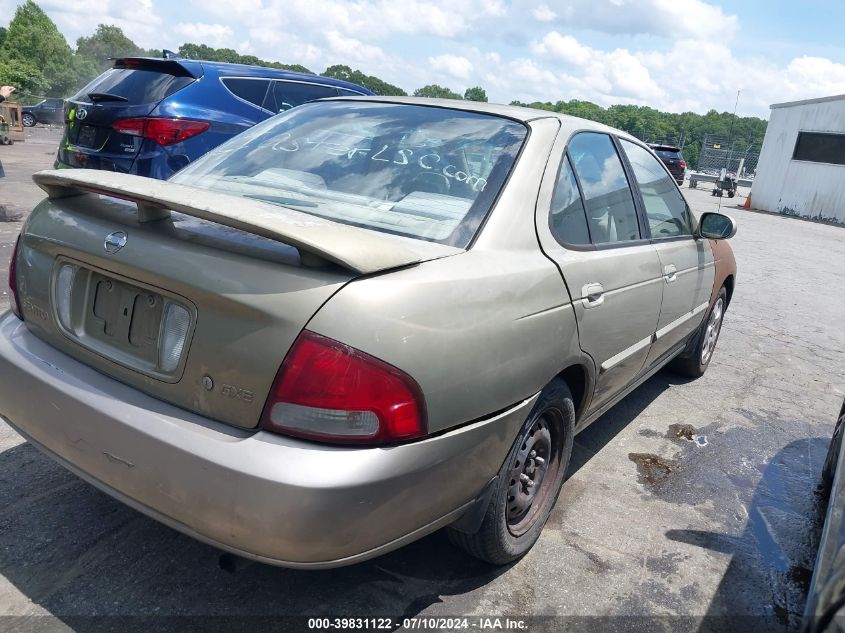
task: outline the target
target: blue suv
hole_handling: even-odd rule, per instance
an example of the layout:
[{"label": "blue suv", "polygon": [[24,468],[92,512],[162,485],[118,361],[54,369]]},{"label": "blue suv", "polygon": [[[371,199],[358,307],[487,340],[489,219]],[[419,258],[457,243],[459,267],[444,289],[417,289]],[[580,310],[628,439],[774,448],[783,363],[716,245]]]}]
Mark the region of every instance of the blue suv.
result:
[{"label": "blue suv", "polygon": [[55,167],[79,167],[108,170],[164,179],[226,140],[273,115],[312,100],[341,95],[373,95],[370,91],[358,85],[319,76],[244,65],[183,59],[123,58],[115,61],[113,67],[92,81],[66,102],[64,110],[65,132],[58,151]]}]

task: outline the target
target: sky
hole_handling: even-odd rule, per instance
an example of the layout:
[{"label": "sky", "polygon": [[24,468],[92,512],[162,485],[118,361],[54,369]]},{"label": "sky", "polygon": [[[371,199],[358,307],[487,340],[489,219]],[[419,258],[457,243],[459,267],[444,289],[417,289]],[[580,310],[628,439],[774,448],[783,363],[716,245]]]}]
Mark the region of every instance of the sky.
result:
[{"label": "sky", "polygon": [[[584,99],[606,106],[618,103],[644,105],[675,112],[733,111],[739,90],[738,115],[767,117],[772,103],[845,93],[845,3],[841,0],[740,0],[722,3],[697,0],[274,0],[132,0],[42,0],[38,2],[73,46],[78,36],[91,34],[99,23],[116,24],[141,47],[177,49],[184,41],[229,48],[267,60],[301,64],[319,73],[331,64],[344,63],[409,91],[432,82],[462,92],[473,85],[483,86],[492,102]],[[18,0],[0,0],[0,24],[11,18]]]}]

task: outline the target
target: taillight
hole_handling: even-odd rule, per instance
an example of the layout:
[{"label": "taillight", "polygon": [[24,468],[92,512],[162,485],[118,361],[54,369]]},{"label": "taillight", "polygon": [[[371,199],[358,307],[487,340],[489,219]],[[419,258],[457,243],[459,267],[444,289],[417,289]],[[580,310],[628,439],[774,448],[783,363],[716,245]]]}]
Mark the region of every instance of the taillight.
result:
[{"label": "taillight", "polygon": [[19,251],[20,239],[19,235],[13,248],[9,270],[9,278],[8,283],[10,290],[11,300],[11,310],[19,319],[23,319],[20,307],[20,302],[18,294],[17,279],[17,260]]},{"label": "taillight", "polygon": [[165,146],[184,141],[207,130],[211,125],[206,121],[199,121],[187,119],[150,117],[138,117],[117,120],[112,124],[112,128],[118,133],[151,139],[160,145]]},{"label": "taillight", "polygon": [[681,160],[680,162],[679,160],[679,164],[681,168],[686,168],[686,164],[685,161]]},{"label": "taillight", "polygon": [[352,347],[306,330],[298,337],[279,370],[264,408],[261,425],[264,429],[310,439],[340,443],[381,444],[420,438],[426,435],[427,424],[424,400],[420,388],[412,378],[397,368]]}]

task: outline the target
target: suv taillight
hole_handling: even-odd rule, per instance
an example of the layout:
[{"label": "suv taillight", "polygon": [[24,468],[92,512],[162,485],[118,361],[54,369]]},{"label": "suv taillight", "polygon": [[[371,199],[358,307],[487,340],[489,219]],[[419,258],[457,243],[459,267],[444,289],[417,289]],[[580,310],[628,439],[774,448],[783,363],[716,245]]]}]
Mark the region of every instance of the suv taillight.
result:
[{"label": "suv taillight", "polygon": [[382,444],[419,438],[426,435],[427,424],[424,400],[418,384],[401,370],[354,348],[329,338],[305,330],[299,336],[280,367],[264,408],[261,424],[262,429],[310,439],[337,443]]},{"label": "suv taillight", "polygon": [[112,124],[112,128],[118,133],[150,139],[163,146],[182,142],[207,130],[210,126],[209,122],[186,119],[151,117],[137,117],[117,120]]},{"label": "suv taillight", "polygon": [[679,162],[679,166],[682,168],[686,168],[686,163],[684,160],[680,160]]},{"label": "suv taillight", "polygon": [[17,283],[17,261],[20,243],[20,235],[18,235],[15,245],[13,249],[9,269],[9,277],[8,284],[10,289],[11,299],[11,310],[18,318],[23,319],[22,313],[20,309],[20,304]]}]

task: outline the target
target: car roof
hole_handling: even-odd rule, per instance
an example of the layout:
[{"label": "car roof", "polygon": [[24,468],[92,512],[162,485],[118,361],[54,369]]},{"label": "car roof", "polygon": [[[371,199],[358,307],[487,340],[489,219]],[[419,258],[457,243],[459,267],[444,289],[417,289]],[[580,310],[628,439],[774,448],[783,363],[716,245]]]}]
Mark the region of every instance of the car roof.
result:
[{"label": "car roof", "polygon": [[[349,82],[319,75],[260,66],[203,60],[185,60],[202,64],[204,70],[213,70],[220,76],[259,77],[316,83],[351,89],[358,92],[363,90],[370,94],[371,92],[359,85]],[[177,57],[175,61],[183,61]]]},{"label": "car roof", "polygon": [[573,131],[598,131],[612,134],[641,143],[642,142],[625,132],[597,122],[556,112],[519,106],[465,100],[418,97],[370,96],[359,97],[343,96],[323,99],[320,101],[363,101],[425,106],[467,111],[493,115],[509,118],[525,123],[541,119],[557,119],[561,121],[562,128]]},{"label": "car roof", "polygon": [[130,65],[132,59],[145,65],[176,65],[194,77],[197,78],[207,73],[223,77],[227,76],[265,78],[314,83],[347,89],[368,95],[374,94],[371,91],[357,84],[319,75],[285,70],[262,66],[203,60],[198,60],[179,57],[166,58],[129,56],[114,59],[114,67],[118,68],[120,64]]}]

